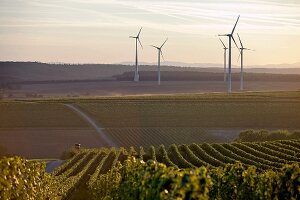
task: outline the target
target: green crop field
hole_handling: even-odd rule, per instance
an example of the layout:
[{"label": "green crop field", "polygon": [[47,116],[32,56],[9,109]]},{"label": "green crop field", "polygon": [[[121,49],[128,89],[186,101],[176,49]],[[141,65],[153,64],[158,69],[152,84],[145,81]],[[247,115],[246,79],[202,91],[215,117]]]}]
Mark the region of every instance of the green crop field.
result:
[{"label": "green crop field", "polygon": [[[196,168],[201,166],[205,166],[210,169],[218,167],[223,167],[227,164],[232,164],[238,161],[242,163],[246,167],[255,166],[258,172],[262,172],[266,170],[279,171],[285,164],[300,163],[300,140],[277,141],[256,143],[224,143],[206,144],[174,145],[167,147],[163,145],[156,147],[134,149],[133,147],[126,149],[122,148],[118,149],[113,148],[109,149],[86,149],[80,150],[77,154],[55,170],[52,174],[60,181],[59,191],[63,199],[77,199],[83,195],[91,195],[95,183],[105,174],[112,173],[110,170],[117,166],[119,162],[122,165],[127,158],[131,156],[135,157],[144,161],[153,160],[171,167],[178,168]],[[105,190],[109,190],[108,188],[113,187],[113,180],[106,180],[106,185],[102,185],[102,191],[97,191],[105,196]]]}]

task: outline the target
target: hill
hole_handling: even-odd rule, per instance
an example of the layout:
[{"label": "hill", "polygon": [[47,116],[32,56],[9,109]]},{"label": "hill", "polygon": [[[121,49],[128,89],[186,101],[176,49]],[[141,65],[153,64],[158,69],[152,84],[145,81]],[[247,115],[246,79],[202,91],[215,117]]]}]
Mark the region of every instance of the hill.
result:
[{"label": "hill", "polygon": [[[120,75],[126,72],[128,73],[134,71],[134,66],[130,65],[112,64],[51,64],[35,62],[0,62],[0,82],[16,82],[37,81],[41,81],[84,80],[111,80],[112,77]],[[187,78],[191,72],[195,72],[218,73],[223,74],[223,67],[205,67],[205,65],[201,67],[189,67],[167,66],[162,66],[161,69],[162,71],[171,72],[178,72],[187,73]],[[245,68],[245,71],[251,73],[265,73],[300,74],[300,69],[296,68],[284,69],[262,68],[258,69],[254,68],[250,69]],[[156,71],[157,65],[143,65],[138,67],[140,71]],[[240,70],[236,68],[232,70],[237,73]],[[204,73],[203,75],[208,75]]]}]

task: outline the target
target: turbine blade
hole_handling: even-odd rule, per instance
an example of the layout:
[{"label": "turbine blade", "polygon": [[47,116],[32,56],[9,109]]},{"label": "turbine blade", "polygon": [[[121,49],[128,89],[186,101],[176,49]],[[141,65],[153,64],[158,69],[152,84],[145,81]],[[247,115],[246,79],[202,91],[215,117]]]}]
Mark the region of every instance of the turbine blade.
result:
[{"label": "turbine blade", "polygon": [[162,51],[160,49],[160,53],[164,61],[165,61]]},{"label": "turbine blade", "polygon": [[138,40],[141,47],[143,50],[143,47],[139,38],[138,36],[137,40]]},{"label": "turbine blade", "polygon": [[221,39],[219,37],[219,41],[220,40],[224,47],[225,48],[227,48]]},{"label": "turbine blade", "polygon": [[235,29],[237,25],[238,21],[240,17],[240,15],[239,15],[233,29],[231,33],[232,36],[233,34]]},{"label": "turbine blade", "polygon": [[143,27],[141,27],[138,33],[137,37],[139,37],[140,34]]},{"label": "turbine blade", "polygon": [[131,36],[128,37],[131,38],[135,38],[137,37]]},{"label": "turbine blade", "polygon": [[228,36],[228,34],[220,34],[217,36]]},{"label": "turbine blade", "polygon": [[166,39],[160,47],[161,49],[163,47],[166,42],[167,42],[168,38],[166,38]]},{"label": "turbine blade", "polygon": [[239,55],[237,61],[238,62],[241,56],[241,52],[239,52]]},{"label": "turbine blade", "polygon": [[231,37],[235,44],[238,50],[239,48],[233,36]]},{"label": "turbine blade", "polygon": [[242,42],[238,33],[237,33],[241,46],[243,49],[243,45]]},{"label": "turbine blade", "polygon": [[159,47],[153,45],[149,45],[155,48],[159,49]]}]

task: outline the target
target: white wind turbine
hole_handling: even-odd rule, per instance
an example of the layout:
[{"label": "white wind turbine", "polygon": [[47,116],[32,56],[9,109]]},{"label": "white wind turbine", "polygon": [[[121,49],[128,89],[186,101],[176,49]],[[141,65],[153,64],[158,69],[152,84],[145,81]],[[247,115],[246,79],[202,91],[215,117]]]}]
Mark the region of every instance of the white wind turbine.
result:
[{"label": "white wind turbine", "polygon": [[240,50],[241,64],[240,79],[240,90],[243,90],[244,88],[244,84],[243,69],[243,51],[246,50],[250,50],[252,49],[244,48],[244,47],[240,38],[239,34],[237,33],[241,46]]},{"label": "white wind turbine", "polygon": [[161,81],[160,76],[160,57],[161,55],[164,60],[164,58],[162,52],[162,50],[161,50],[164,45],[168,39],[169,38],[167,38],[160,47],[159,47],[152,45],[150,45],[158,50],[158,84],[159,86]]},{"label": "white wind turbine", "polygon": [[224,82],[225,82],[227,77],[226,72],[227,74],[226,69],[226,61],[227,49],[228,49],[225,45],[221,39],[219,39],[222,44],[224,47]]},{"label": "white wind turbine", "polygon": [[231,33],[227,34],[218,35],[221,36],[227,36],[229,40],[229,48],[228,46],[229,51],[228,66],[228,92],[230,93],[232,89],[232,85],[231,83],[232,79],[231,64],[231,41],[232,39],[237,47],[238,49],[238,47],[234,38],[233,35],[235,29],[237,24],[240,17],[239,15],[237,19],[237,20],[233,28]]},{"label": "white wind turbine", "polygon": [[142,48],[143,48],[142,43],[141,45],[140,38],[139,38],[142,28],[143,27],[141,27],[137,35],[138,36],[129,36],[130,38],[134,38],[135,40],[136,53],[135,64],[135,69],[134,80],[135,82],[139,82],[139,78],[138,67],[138,43],[137,45],[138,41],[141,47]]}]

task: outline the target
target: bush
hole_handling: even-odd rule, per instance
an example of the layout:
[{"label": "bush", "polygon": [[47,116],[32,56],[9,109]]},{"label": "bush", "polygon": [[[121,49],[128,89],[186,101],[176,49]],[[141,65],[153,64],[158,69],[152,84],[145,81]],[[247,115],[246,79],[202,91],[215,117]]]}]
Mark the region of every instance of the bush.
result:
[{"label": "bush", "polygon": [[290,134],[287,130],[276,130],[278,131],[274,131],[270,132],[267,138],[269,141],[276,140],[282,140],[291,139],[289,138]]},{"label": "bush", "polygon": [[262,142],[266,141],[283,140],[296,139],[300,139],[300,131],[296,131],[293,133],[292,134],[287,131],[288,130],[278,130],[270,132],[265,130],[253,131],[255,130],[247,130],[240,132],[240,133],[238,137],[235,141],[236,142]]},{"label": "bush", "polygon": [[241,132],[240,133],[238,139],[235,140],[238,142],[253,142],[262,141],[266,141],[269,134],[269,132],[265,130],[256,131],[252,130],[246,130]]},{"label": "bush", "polygon": [[0,199],[17,199],[36,200],[53,199],[55,195],[52,189],[54,185],[54,181],[50,175],[45,173],[45,164],[40,162],[32,161],[28,161],[19,157],[11,157],[9,158],[5,157],[0,160]]},{"label": "bush", "polygon": [[300,130],[296,130],[298,131],[294,131],[290,136],[291,139],[300,139]]}]

